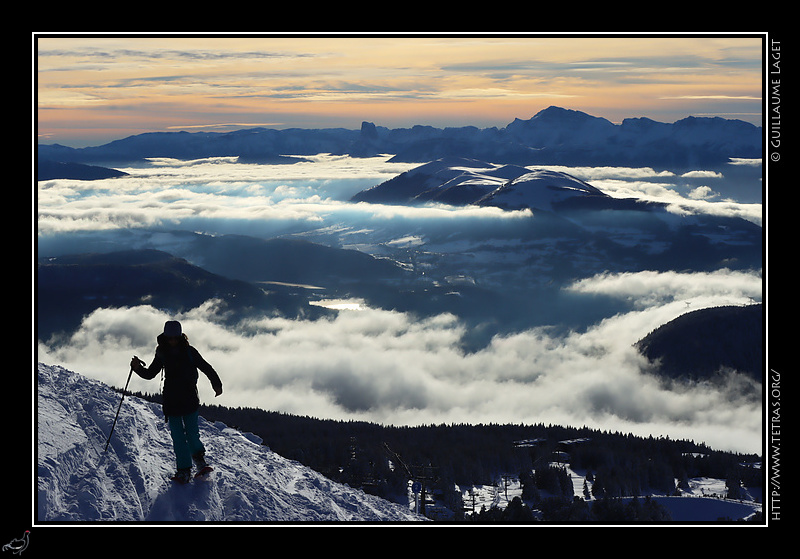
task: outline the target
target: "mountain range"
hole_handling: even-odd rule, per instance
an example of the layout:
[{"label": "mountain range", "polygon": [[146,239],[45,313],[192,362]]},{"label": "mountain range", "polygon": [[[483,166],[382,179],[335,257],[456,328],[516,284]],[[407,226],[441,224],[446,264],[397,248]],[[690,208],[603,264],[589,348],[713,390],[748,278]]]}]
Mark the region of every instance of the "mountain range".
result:
[{"label": "mountain range", "polygon": [[[724,163],[731,158],[760,158],[762,154],[762,128],[742,121],[717,118],[688,117],[673,123],[662,123],[646,118],[628,118],[619,124],[578,111],[551,106],[527,120],[516,119],[503,128],[494,127],[482,129],[472,126],[445,128],[417,125],[410,128],[391,129],[363,121],[360,130],[341,129],[284,129],[253,128],[224,133],[196,132],[160,132],[135,135],[99,146],[76,148],[55,144],[38,146],[39,162],[50,162],[110,165],[156,157],[191,159],[214,157],[238,157],[243,162],[296,162],[304,156],[321,153],[348,154],[357,158],[394,153],[393,161],[424,162],[452,156],[478,159],[500,164],[529,165],[551,164],[641,166],[681,168]],[[47,178],[58,178],[48,169]]]}]

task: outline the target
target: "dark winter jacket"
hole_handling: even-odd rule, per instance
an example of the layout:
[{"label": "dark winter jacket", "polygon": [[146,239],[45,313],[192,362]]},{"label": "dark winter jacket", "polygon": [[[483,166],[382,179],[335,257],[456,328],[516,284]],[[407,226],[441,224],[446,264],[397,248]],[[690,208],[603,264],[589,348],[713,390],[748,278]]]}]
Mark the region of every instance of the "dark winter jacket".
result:
[{"label": "dark winter jacket", "polygon": [[173,346],[168,343],[162,334],[158,336],[154,360],[147,368],[143,367],[135,370],[140,377],[149,380],[153,378],[163,370],[164,374],[162,394],[163,400],[162,408],[165,416],[181,416],[195,412],[199,407],[199,398],[197,390],[198,368],[206,375],[217,393],[221,392],[222,384],[218,375],[212,366],[203,359],[197,350],[188,343],[188,339],[184,335],[178,344]]}]

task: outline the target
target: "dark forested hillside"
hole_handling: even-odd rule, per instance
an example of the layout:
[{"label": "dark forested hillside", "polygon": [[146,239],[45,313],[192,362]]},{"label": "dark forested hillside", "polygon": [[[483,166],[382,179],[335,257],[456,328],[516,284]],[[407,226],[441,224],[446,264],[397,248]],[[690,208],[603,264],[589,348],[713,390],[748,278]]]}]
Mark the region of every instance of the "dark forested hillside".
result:
[{"label": "dark forested hillside", "polygon": [[761,382],[763,371],[763,304],[744,306],[731,306],[708,308],[687,313],[651,332],[637,344],[638,349],[650,360],[658,363],[658,373],[670,378],[704,379],[715,375],[721,368],[734,370],[747,375],[757,382]]},{"label": "dark forested hillside", "polygon": [[[703,476],[724,479],[734,478],[753,487],[762,485],[758,471],[741,464],[759,462],[759,457],[717,451],[692,441],[637,437],[633,435],[551,425],[477,424],[432,425],[413,427],[383,426],[366,422],[325,420],[248,408],[231,408],[203,405],[200,414],[209,421],[220,421],[231,427],[258,435],[274,452],[315,469],[335,481],[345,483],[391,500],[406,497],[409,479],[424,480],[428,491],[434,492],[454,510],[461,510],[460,495],[453,491],[454,484],[464,487],[494,484],[500,476],[511,476],[522,481],[526,500],[536,502],[556,516],[578,514],[573,504],[573,489],[558,464],[569,463],[571,468],[585,471],[594,479],[594,499],[644,495],[654,492],[669,495],[675,491],[675,483],[685,483],[689,478]],[[152,400],[159,400],[159,396],[139,395]]]},{"label": "dark forested hillside", "polygon": [[156,307],[179,311],[196,307],[208,300],[217,298],[244,317],[249,310],[282,312],[289,316],[295,316],[302,312],[323,314],[325,310],[308,307],[306,300],[287,293],[274,292],[268,294],[255,285],[215,274],[162,251],[145,249],[103,253],[94,253],[38,258],[36,273],[37,336],[43,340],[60,331],[70,332],[79,326],[82,318],[97,308],[134,306],[145,302]]}]

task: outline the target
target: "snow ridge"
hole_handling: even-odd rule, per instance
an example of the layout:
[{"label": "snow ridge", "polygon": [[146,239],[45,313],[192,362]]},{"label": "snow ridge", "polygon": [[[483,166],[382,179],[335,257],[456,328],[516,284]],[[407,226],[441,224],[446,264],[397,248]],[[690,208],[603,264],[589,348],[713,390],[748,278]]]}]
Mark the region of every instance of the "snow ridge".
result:
[{"label": "snow ridge", "polygon": [[498,165],[474,159],[455,157],[446,157],[418,166],[375,186],[358,193],[351,199],[356,202],[415,204],[432,202],[453,205],[473,204],[487,206],[496,206],[509,210],[519,210],[524,209],[554,211],[560,202],[582,197],[609,198],[604,192],[579,179],[563,172],[543,169],[533,169],[516,165]]},{"label": "snow ridge", "polygon": [[525,173],[504,184],[477,202],[480,205],[495,205],[509,209],[537,209],[549,211],[554,211],[558,203],[577,196],[588,196],[607,197],[605,193],[583,181],[565,173],[540,169],[534,169]]},{"label": "snow ridge", "polygon": [[174,457],[169,433],[159,405],[127,395],[121,407],[118,420],[107,451],[103,451],[121,396],[104,384],[60,367],[39,363],[37,401],[37,520],[44,522],[218,522],[263,522],[426,521],[405,507],[334,482],[300,464],[275,454],[254,435],[242,433],[223,424],[200,421],[201,437],[215,470],[207,480],[178,486],[168,479],[174,471]]}]

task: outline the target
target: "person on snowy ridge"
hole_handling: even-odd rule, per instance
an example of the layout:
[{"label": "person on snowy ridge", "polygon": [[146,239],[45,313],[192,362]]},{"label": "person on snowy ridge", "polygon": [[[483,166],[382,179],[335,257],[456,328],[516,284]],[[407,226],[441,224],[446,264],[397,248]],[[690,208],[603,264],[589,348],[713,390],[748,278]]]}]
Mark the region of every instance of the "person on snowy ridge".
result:
[{"label": "person on snowy ridge", "polygon": [[192,460],[196,464],[199,474],[209,469],[205,459],[205,449],[199,437],[198,416],[200,402],[197,390],[198,368],[207,376],[217,397],[222,393],[222,383],[215,369],[202,358],[200,354],[189,342],[178,321],[166,321],[162,335],[158,335],[154,359],[148,367],[137,357],[132,358],[131,367],[142,379],[150,380],[164,370],[162,395],[163,399],[162,410],[169,424],[176,460],[177,472],[174,480],[181,482],[188,482],[191,476]]}]

